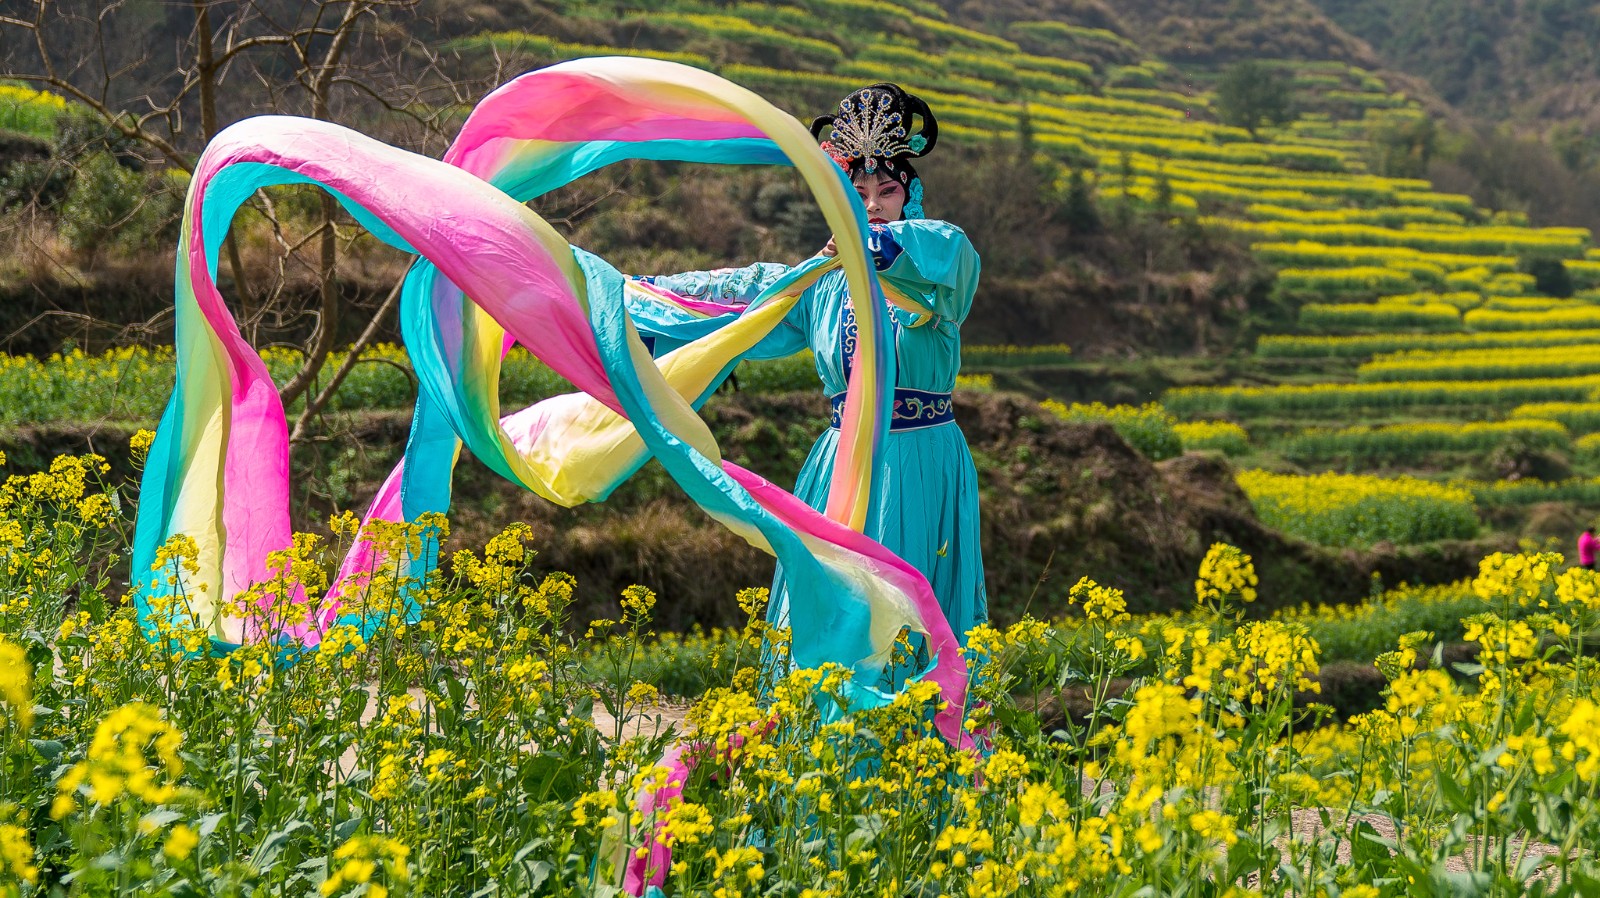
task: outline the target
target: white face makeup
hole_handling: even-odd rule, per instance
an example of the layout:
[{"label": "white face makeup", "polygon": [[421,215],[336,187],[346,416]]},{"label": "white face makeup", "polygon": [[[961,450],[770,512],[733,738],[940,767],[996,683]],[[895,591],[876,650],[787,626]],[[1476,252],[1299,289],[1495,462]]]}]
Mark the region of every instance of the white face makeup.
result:
[{"label": "white face makeup", "polygon": [[892,176],[880,172],[871,174],[861,173],[854,180],[856,189],[866,207],[870,220],[888,222],[901,220],[907,197],[904,187]]}]

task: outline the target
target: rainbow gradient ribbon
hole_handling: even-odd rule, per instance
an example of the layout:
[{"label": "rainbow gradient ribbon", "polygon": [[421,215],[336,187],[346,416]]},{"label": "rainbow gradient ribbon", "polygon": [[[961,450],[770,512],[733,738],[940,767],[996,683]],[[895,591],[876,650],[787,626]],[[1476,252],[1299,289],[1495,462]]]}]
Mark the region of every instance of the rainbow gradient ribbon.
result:
[{"label": "rainbow gradient ribbon", "polygon": [[[276,387],[230,313],[215,283],[219,249],[238,207],[260,187],[301,183],[327,189],[372,235],[418,257],[402,286],[402,333],[421,387],[405,455],[369,506],[366,521],[416,522],[423,513],[448,511],[452,469],[463,446],[509,480],[563,505],[600,500],[652,456],[702,509],[742,538],[779,558],[789,585],[793,659],[804,667],[838,662],[875,684],[903,627],[924,635],[935,662],[923,677],[938,683],[946,703],[936,722],[952,743],[969,744],[961,725],[967,673],[960,647],[923,575],[861,532],[878,499],[875,460],[883,450],[892,398],[893,351],[881,285],[865,254],[866,214],[849,183],[800,123],[744,88],[689,66],[631,58],[595,58],[554,65],[507,83],[478,104],[442,162],[397,149],[335,124],[278,116],[245,120],[220,133],[203,153],[190,184],[175,271],[177,381],[144,471],[134,550],[135,600],[148,631],[176,588],[208,627],[215,652],[266,637],[230,606],[243,591],[270,578],[269,554],[290,547],[288,430]],[[629,159],[793,165],[808,184],[833,232],[842,235],[837,260],[818,258],[796,267],[745,308],[693,303],[633,283],[600,258],[572,246],[523,203],[612,163]],[[696,408],[797,302],[804,288],[837,265],[847,276],[860,332],[828,507],[822,514],[756,474],[726,461]],[[309,647],[335,622],[370,626],[353,597],[383,560],[358,539],[319,611],[287,635]],[[524,346],[579,389],[503,416],[497,399],[501,360],[515,343]],[[628,314],[656,303],[707,321],[706,334],[656,360],[646,351]],[[174,583],[152,567],[163,544],[179,533],[196,541],[199,570]],[[877,705],[889,698],[863,684],[849,698],[856,705]],[[436,552],[398,560],[421,573]]]}]

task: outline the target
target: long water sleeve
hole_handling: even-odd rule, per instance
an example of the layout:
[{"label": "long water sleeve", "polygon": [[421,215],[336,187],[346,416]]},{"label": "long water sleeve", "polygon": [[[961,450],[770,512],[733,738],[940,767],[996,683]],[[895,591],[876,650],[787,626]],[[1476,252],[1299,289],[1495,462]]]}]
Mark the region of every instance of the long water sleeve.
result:
[{"label": "long water sleeve", "polygon": [[[818,256],[794,267],[765,261],[738,268],[686,272],[637,278],[644,283],[672,293],[698,306],[692,309],[668,303],[642,301],[636,298],[628,303],[629,313],[653,355],[658,357],[737,321],[753,304],[760,305],[764,297],[828,261]],[[808,296],[802,295],[782,321],[741,357],[753,359],[771,359],[789,356],[808,348]]]},{"label": "long water sleeve", "polygon": [[685,272],[641,278],[649,283],[690,299],[727,304],[747,305],[760,295],[765,289],[791,270],[791,266],[768,262],[758,262],[744,267]]}]

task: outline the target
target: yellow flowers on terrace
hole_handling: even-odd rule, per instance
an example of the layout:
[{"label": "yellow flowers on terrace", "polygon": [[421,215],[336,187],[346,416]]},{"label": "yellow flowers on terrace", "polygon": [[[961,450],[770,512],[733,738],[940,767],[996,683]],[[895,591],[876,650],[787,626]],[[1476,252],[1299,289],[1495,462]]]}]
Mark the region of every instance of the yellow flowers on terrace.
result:
[{"label": "yellow flowers on terrace", "polygon": [[58,94],[34,90],[24,85],[9,83],[0,83],[0,128],[31,135],[37,138],[50,139],[54,137],[58,117],[68,109],[66,100]]},{"label": "yellow flowers on terrace", "polygon": [[1329,473],[1313,475],[1288,475],[1250,469],[1236,475],[1239,486],[1251,500],[1260,519],[1278,529],[1327,546],[1364,546],[1386,540],[1400,545],[1440,539],[1471,537],[1479,528],[1473,494],[1465,488],[1434,483],[1407,476],[1393,478]]},{"label": "yellow flowers on terrace", "polygon": [[1534,229],[1530,228],[1445,226],[1392,228],[1350,222],[1320,223],[1309,221],[1249,221],[1219,217],[1201,218],[1202,223],[1277,242],[1315,243],[1324,245],[1409,248],[1414,250],[1463,256],[1480,254],[1500,260],[1506,256],[1537,252],[1579,257],[1586,249],[1590,234],[1586,229]]},{"label": "yellow flowers on terrace", "polygon": [[1362,382],[1427,380],[1492,380],[1512,378],[1563,377],[1600,373],[1600,343],[1559,346],[1448,350],[1413,350],[1377,356],[1358,367],[1358,377]]},{"label": "yellow flowers on terrace", "polygon": [[1463,323],[1468,329],[1482,331],[1505,331],[1562,329],[1579,330],[1600,328],[1600,306],[1592,306],[1585,308],[1560,308],[1543,311],[1505,311],[1489,309],[1477,309],[1467,312],[1463,317]]},{"label": "yellow flowers on terrace", "polygon": [[63,111],[67,108],[66,100],[58,94],[36,90],[20,84],[0,84],[0,103],[37,105]]},{"label": "yellow flowers on terrace", "polygon": [[[1550,330],[1521,330],[1462,333],[1381,333],[1334,336],[1288,335],[1264,335],[1257,341],[1256,354],[1270,358],[1368,357],[1376,354],[1412,350],[1479,349],[1507,347],[1537,347],[1593,343],[1599,335],[1581,330],[1554,329]],[[1471,294],[1475,306],[1482,298]],[[1442,300],[1445,296],[1422,294]]]},{"label": "yellow flowers on terrace", "polygon": [[1046,399],[1040,404],[1044,409],[1069,422],[1108,422],[1131,445],[1151,460],[1160,460],[1181,454],[1182,446],[1174,430],[1176,419],[1159,403],[1150,403],[1140,406],[1117,405],[1109,406],[1098,402],[1065,404],[1053,399]]},{"label": "yellow flowers on terrace", "polygon": [[1225,421],[1201,421],[1174,424],[1173,428],[1186,451],[1208,449],[1219,450],[1229,454],[1243,453],[1248,448],[1249,436],[1246,430],[1236,423]]},{"label": "yellow flowers on terrace", "polygon": [[1425,328],[1433,330],[1454,330],[1459,328],[1460,312],[1456,306],[1444,303],[1407,304],[1390,303],[1307,303],[1300,308],[1299,323],[1310,328],[1343,329],[1368,328]]},{"label": "yellow flowers on terrace", "polygon": [[1556,401],[1587,401],[1594,390],[1600,387],[1600,376],[1590,375],[1581,377],[1462,381],[1411,381],[1392,383],[1331,383],[1264,386],[1186,387],[1170,389],[1163,395],[1162,404],[1176,414],[1249,414],[1396,408],[1419,406],[1470,406],[1489,405],[1514,406],[1522,403]]},{"label": "yellow flowers on terrace", "polygon": [[[1357,292],[1394,293],[1413,288],[1415,284],[1412,275],[1405,271],[1389,267],[1370,265],[1348,265],[1335,267],[1284,267],[1278,273],[1277,282],[1282,289],[1297,292],[1335,294]],[[1459,315],[1453,307],[1449,307],[1452,319]],[[1302,311],[1302,320],[1310,322],[1317,319],[1309,318]],[[1444,314],[1441,309],[1435,316],[1443,320]]]},{"label": "yellow flowers on terrace", "polygon": [[1447,271],[1483,268],[1492,273],[1513,272],[1518,260],[1513,256],[1428,252],[1397,246],[1337,246],[1309,240],[1289,242],[1265,242],[1252,245],[1252,250],[1269,261],[1286,265],[1326,267],[1330,268],[1391,265],[1397,262],[1421,262],[1439,266]]}]

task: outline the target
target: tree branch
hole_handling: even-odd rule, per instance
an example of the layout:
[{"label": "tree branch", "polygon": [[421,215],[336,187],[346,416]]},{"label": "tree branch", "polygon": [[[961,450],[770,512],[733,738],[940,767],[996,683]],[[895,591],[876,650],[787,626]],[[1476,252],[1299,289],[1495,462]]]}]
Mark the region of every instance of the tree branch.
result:
[{"label": "tree branch", "polygon": [[291,444],[302,441],[313,418],[320,414],[360,359],[361,352],[376,339],[382,323],[399,300],[406,277],[402,275],[351,348],[346,358],[335,372],[328,384],[309,400],[296,422],[290,438]]}]

